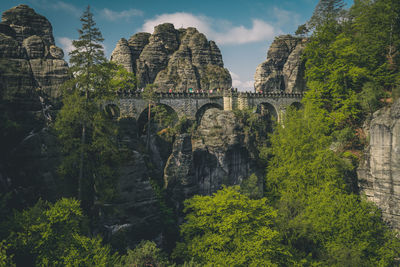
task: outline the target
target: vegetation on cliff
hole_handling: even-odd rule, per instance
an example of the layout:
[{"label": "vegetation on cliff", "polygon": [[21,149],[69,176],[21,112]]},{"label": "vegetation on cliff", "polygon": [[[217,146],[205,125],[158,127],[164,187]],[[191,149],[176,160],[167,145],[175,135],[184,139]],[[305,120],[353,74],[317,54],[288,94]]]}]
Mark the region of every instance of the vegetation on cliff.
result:
[{"label": "vegetation on cliff", "polygon": [[[364,141],[359,128],[366,118],[379,107],[398,97],[400,33],[400,2],[393,0],[358,1],[347,11],[343,9],[343,0],[321,0],[310,22],[302,26],[298,33],[304,34],[309,29],[313,30],[304,51],[305,73],[308,88],[300,110],[288,109],[281,122],[275,124],[250,111],[224,112],[209,109],[196,132],[184,118],[176,124],[177,118],[161,105],[155,105],[154,93],[150,84],[145,93],[149,105],[142,131],[134,134],[143,155],[131,155],[134,160],[142,162],[142,167],[151,170],[138,177],[146,181],[140,181],[154,191],[164,220],[165,229],[175,222],[180,222],[180,237],[170,229],[162,234],[176,234],[167,241],[179,239],[174,245],[163,240],[169,238],[161,235],[153,239],[170,251],[176,246],[169,258],[153,241],[143,241],[133,249],[112,241],[113,247],[96,234],[101,228],[95,225],[103,215],[97,207],[102,207],[115,197],[121,159],[117,122],[104,111],[104,103],[112,100],[112,92],[136,85],[136,79],[133,75],[105,60],[101,45],[102,37],[95,25],[89,9],[83,14],[79,40],[74,42],[76,48],[71,55],[73,77],[65,85],[62,107],[54,124],[64,153],[60,171],[71,187],[66,195],[80,198],[62,198],[52,203],[41,200],[25,210],[13,211],[7,206],[9,194],[2,194],[0,200],[0,265],[20,265],[119,266],[144,265],[165,266],[173,264],[231,266],[395,266],[399,264],[400,252],[400,240],[384,221],[380,210],[358,194],[355,172],[359,154]],[[170,154],[168,170],[167,184],[182,180],[182,186],[175,190],[183,195],[192,190],[191,177],[176,177],[192,173],[192,148],[200,145],[196,160],[210,160],[219,165],[226,157],[219,154],[227,153],[228,143],[235,145],[249,141],[256,142],[250,153],[266,169],[262,187],[254,173],[240,186],[226,187],[211,195],[194,197],[184,201],[186,217],[182,220],[171,211],[181,211],[182,198],[173,200],[160,185],[162,181],[155,178],[164,163],[153,166],[152,155],[162,162]],[[167,141],[178,140],[172,152],[164,147],[153,154],[157,136],[164,137],[165,128],[169,129]],[[4,135],[8,139],[18,127],[7,114],[2,115]],[[204,122],[214,123],[214,132],[208,130]],[[220,139],[223,131],[229,132],[228,141]],[[192,131],[200,134],[197,145],[194,141]],[[125,225],[118,225],[109,232],[116,232]],[[144,201],[152,202],[151,197],[144,195]],[[241,155],[232,153],[232,157],[241,159]],[[210,179],[216,189],[220,185]],[[118,250],[123,256],[113,254]],[[268,131],[273,124],[274,132]]]}]

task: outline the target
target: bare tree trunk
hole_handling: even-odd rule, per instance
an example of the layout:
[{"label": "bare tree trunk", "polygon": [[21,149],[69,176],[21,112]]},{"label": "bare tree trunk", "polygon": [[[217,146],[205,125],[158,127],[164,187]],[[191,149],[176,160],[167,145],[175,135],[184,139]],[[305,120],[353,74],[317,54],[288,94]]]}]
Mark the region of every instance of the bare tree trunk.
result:
[{"label": "bare tree trunk", "polygon": [[148,112],[148,120],[147,135],[147,142],[146,147],[147,145],[147,149],[149,152],[150,144],[150,129],[151,113],[151,104],[149,101]]},{"label": "bare tree trunk", "polygon": [[79,176],[78,180],[79,178],[78,184],[79,182],[78,189],[78,197],[80,201],[82,201],[83,193],[83,174],[84,156],[84,149],[86,133],[86,125],[84,121],[83,123],[82,130],[81,143],[80,162]]},{"label": "bare tree trunk", "polygon": [[[78,198],[82,203],[83,197],[83,178],[84,158],[84,148],[86,141],[86,123],[85,118],[83,118],[82,129],[81,142],[80,161],[79,171],[78,184]],[[85,105],[84,107],[86,112],[87,106],[87,102],[89,97],[89,93],[88,90],[86,90],[85,95],[86,99],[85,100]]]}]

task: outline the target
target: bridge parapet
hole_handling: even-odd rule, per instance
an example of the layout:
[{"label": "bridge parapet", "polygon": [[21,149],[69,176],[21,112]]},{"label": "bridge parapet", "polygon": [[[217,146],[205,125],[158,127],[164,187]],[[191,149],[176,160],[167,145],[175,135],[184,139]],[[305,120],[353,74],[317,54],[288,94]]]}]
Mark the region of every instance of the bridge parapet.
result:
[{"label": "bridge parapet", "polygon": [[[268,105],[274,109],[279,121],[287,107],[295,103],[299,103],[304,95],[301,93],[267,92],[262,93],[258,92],[239,92],[232,90],[227,90],[223,91],[191,92],[157,92],[157,103],[171,107],[177,113],[179,117],[186,116],[189,118],[195,119],[200,110],[203,112],[205,108],[216,107],[222,108],[225,110],[253,108]],[[142,91],[132,91],[128,90],[117,92],[118,96],[118,103],[115,103],[119,106],[121,116],[132,117],[138,119],[141,113],[145,111],[148,105],[146,101],[142,97]]]},{"label": "bridge parapet", "polygon": [[[156,94],[158,99],[169,98],[218,98],[223,96],[223,93],[219,92],[167,92],[157,92]],[[129,91],[118,91],[117,94],[120,98],[142,98],[142,92],[140,91],[133,91],[127,90]]]}]

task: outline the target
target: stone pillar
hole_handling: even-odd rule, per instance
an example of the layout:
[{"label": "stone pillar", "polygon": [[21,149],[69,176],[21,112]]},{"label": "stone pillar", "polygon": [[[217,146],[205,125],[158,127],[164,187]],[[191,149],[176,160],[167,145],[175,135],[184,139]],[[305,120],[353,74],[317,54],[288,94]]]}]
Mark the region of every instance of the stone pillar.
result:
[{"label": "stone pillar", "polygon": [[228,91],[224,91],[223,100],[223,107],[225,111],[232,111],[233,106],[232,99],[232,92]]},{"label": "stone pillar", "polygon": [[278,115],[277,113],[278,118],[277,119],[278,123],[282,123],[282,120],[286,112],[286,106],[280,106],[277,111],[278,111]]},{"label": "stone pillar", "polygon": [[238,98],[238,108],[239,110],[243,110],[248,109],[249,103],[248,105],[248,101],[247,94],[243,93],[239,93]]}]

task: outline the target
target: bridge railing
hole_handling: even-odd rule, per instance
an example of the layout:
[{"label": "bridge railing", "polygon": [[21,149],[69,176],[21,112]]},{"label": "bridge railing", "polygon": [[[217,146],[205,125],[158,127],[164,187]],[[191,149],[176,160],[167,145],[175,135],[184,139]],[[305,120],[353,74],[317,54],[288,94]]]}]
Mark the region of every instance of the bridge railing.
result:
[{"label": "bridge railing", "polygon": [[[158,99],[159,98],[206,98],[221,97],[223,96],[223,92],[219,92],[215,91],[211,92],[209,91],[207,92],[157,92]],[[141,98],[142,93],[143,92],[139,91],[125,90],[127,91],[117,91],[117,95],[120,97],[135,98]]]},{"label": "bridge railing", "polygon": [[[158,98],[219,98],[224,96],[229,97],[235,97],[258,98],[295,98],[300,99],[303,97],[303,93],[288,93],[279,91],[273,92],[240,92],[225,90],[227,91],[210,91],[204,92],[157,92]],[[118,91],[117,94],[119,97],[132,98],[141,98],[142,91],[124,90],[126,91]]]},{"label": "bridge railing", "polygon": [[303,97],[303,93],[297,93],[299,92],[292,93],[288,93],[280,91],[275,91],[277,92],[238,92],[238,96],[240,97],[255,98],[297,98],[301,99]]}]

